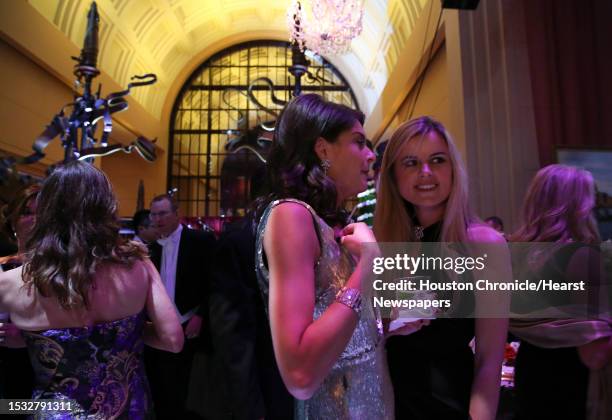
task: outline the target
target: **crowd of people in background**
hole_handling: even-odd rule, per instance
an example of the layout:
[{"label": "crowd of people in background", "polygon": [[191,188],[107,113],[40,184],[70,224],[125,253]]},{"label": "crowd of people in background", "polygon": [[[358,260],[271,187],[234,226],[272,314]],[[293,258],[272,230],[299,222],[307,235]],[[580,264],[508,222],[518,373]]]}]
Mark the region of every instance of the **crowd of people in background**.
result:
[{"label": "crowd of people in background", "polygon": [[[559,278],[601,286],[609,275],[601,268],[600,239],[593,216],[595,184],[588,171],[561,165],[550,165],[537,172],[526,194],[520,227],[514,234],[505,234],[503,221],[494,215],[483,221],[470,210],[467,173],[450,134],[441,123],[429,117],[418,117],[399,126],[381,151],[377,164],[376,203],[373,228],[354,222],[344,204],[367,187],[375,156],[366,139],[361,113],[311,93],[294,98],[279,115],[268,163],[268,191],[256,200],[249,215],[216,238],[213,234],[182,225],[180,210],[172,195],[159,195],[133,217],[134,240],[120,237],[114,193],[104,173],[87,163],[73,162],[59,167],[41,184],[24,189],[2,212],[5,232],[15,239],[16,251],[0,260],[0,313],[0,398],[35,398],[74,401],[70,415],[78,418],[343,419],[496,419],[501,366],[508,333],[522,340],[516,363],[516,396],[513,410],[517,419],[609,419],[612,415],[612,319],[600,316],[558,319],[456,318],[410,320],[390,332],[389,323],[365,296],[370,265],[381,254],[376,242],[492,244],[502,247],[514,242],[555,244],[556,249],[525,270],[543,277],[551,266]],[[495,264],[512,273],[510,251],[497,257]],[[70,418],[62,410],[44,415]],[[472,301],[460,303],[479,306],[478,294]],[[420,272],[434,277],[445,273]]]}]

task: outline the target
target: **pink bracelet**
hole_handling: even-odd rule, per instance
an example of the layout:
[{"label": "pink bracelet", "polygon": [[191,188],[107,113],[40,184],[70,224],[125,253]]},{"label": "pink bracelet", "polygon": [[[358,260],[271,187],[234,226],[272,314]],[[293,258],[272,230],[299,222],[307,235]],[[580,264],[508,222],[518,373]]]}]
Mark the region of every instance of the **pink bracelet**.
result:
[{"label": "pink bracelet", "polygon": [[361,294],[358,289],[352,288],[343,287],[336,293],[335,301],[344,305],[348,307],[354,311],[358,316],[361,311]]}]

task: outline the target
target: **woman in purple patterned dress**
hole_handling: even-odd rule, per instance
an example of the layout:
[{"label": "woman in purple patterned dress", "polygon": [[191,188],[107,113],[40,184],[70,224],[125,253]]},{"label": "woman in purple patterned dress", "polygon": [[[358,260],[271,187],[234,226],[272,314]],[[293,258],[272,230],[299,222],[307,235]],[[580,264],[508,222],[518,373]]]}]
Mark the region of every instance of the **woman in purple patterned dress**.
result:
[{"label": "woman in purple patterned dress", "polygon": [[63,405],[56,404],[57,411],[38,411],[36,418],[71,418],[130,419],[149,418],[153,416],[152,402],[142,359],[143,344],[178,353],[183,346],[183,334],[175,311],[156,270],[146,256],[146,249],[137,243],[124,241],[119,237],[116,213],[116,201],[109,181],[103,173],[87,163],[71,162],[55,170],[45,182],[38,198],[37,220],[26,246],[27,250],[23,266],[0,275],[0,311],[8,311],[14,323],[22,330],[36,376],[33,398],[64,401]]}]

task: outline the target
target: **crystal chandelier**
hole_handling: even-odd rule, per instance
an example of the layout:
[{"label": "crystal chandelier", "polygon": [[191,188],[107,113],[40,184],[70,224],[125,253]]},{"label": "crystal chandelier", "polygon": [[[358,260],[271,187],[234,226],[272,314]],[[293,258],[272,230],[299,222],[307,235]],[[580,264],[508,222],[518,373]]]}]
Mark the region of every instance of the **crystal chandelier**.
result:
[{"label": "crystal chandelier", "polygon": [[302,51],[306,48],[318,54],[342,54],[349,50],[351,41],[361,33],[362,29],[363,7],[362,0],[312,0],[310,10],[301,4],[307,0],[295,0],[288,10],[287,17],[287,22],[290,29],[290,40],[298,45]]}]

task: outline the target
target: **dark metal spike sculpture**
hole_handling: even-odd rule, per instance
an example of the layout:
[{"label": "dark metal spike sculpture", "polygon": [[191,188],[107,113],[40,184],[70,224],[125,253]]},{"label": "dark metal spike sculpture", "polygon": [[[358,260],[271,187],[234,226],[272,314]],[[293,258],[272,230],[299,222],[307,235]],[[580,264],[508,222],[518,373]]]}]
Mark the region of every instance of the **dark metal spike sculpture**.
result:
[{"label": "dark metal spike sculpture", "polygon": [[97,6],[94,0],[88,13],[88,20],[85,38],[83,47],[79,61],[81,66],[96,69],[97,67],[98,43],[98,38],[99,16],[97,10]]},{"label": "dark metal spike sculpture", "polygon": [[[99,16],[96,3],[93,2],[88,13],[87,27],[82,50],[79,57],[72,57],[77,63],[74,69],[77,91],[73,102],[64,106],[60,112],[54,116],[50,123],[33,144],[34,153],[26,157],[17,159],[10,157],[0,159],[0,182],[10,176],[16,176],[15,164],[30,164],[38,161],[45,156],[44,149],[56,136],[60,136],[64,150],[64,162],[78,159],[90,162],[96,157],[108,155],[120,151],[130,153],[135,150],[140,156],[149,161],[156,160],[154,142],[140,136],[127,147],[119,144],[108,146],[108,139],[112,129],[112,114],[127,109],[128,105],[126,98],[132,88],[153,84],[158,78],[153,74],[133,76],[126,90],[110,94],[102,99],[99,87],[96,93],[92,93],[92,80],[100,74],[97,67]],[[99,122],[104,126],[99,140],[96,139],[96,129]],[[69,116],[65,115],[64,109],[72,109]],[[82,86],[82,94],[78,96],[78,90]]]}]

